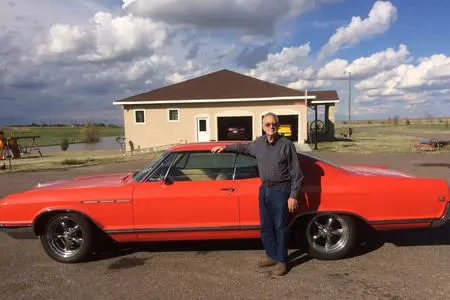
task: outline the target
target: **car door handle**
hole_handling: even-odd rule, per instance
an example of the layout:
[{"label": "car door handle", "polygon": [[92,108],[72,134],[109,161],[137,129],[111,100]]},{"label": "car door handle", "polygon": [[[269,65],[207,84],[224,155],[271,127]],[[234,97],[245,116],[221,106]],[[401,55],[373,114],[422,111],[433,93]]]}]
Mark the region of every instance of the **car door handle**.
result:
[{"label": "car door handle", "polygon": [[221,188],[223,189],[219,189],[225,191],[234,192],[235,190],[235,188]]}]

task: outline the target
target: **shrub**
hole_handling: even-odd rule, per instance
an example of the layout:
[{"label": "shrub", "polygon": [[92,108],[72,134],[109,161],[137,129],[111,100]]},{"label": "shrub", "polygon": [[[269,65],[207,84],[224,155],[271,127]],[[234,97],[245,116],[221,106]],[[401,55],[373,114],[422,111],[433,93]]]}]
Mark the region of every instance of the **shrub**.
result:
[{"label": "shrub", "polygon": [[63,139],[61,142],[60,147],[61,145],[61,150],[64,151],[66,151],[68,148],[70,144],[68,140],[69,139]]},{"label": "shrub", "polygon": [[397,115],[395,115],[393,120],[393,124],[396,126],[400,125],[399,124],[399,120],[401,118]]},{"label": "shrub", "polygon": [[88,161],[85,160],[75,159],[66,159],[61,162],[62,165],[79,165],[84,164]]},{"label": "shrub", "polygon": [[80,132],[80,137],[83,142],[88,143],[95,143],[100,141],[100,139],[97,127],[93,124],[88,124],[82,128]]}]

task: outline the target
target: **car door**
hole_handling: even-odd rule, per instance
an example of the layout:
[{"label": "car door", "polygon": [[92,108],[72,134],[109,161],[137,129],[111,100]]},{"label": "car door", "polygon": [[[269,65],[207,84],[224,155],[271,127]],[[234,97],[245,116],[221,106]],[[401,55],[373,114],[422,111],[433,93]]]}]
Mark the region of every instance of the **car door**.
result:
[{"label": "car door", "polygon": [[[214,154],[210,152],[181,152],[170,155],[147,181],[137,184],[133,196],[135,224],[135,229],[141,240],[202,239],[208,236],[219,235],[228,230],[235,230],[239,228],[239,206],[236,188],[232,179],[235,154],[231,153]],[[165,177],[165,182],[159,180],[160,177]]]},{"label": "car door", "polygon": [[257,161],[254,157],[242,154],[236,156],[236,169],[234,177],[239,196],[240,208],[240,219],[241,229],[257,229],[260,227],[259,206],[259,188],[261,183],[259,177]]}]

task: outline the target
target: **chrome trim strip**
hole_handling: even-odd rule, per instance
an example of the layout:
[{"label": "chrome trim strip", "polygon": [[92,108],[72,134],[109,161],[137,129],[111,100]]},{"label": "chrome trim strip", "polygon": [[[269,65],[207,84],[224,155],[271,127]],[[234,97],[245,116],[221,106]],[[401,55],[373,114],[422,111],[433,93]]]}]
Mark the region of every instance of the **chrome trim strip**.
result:
[{"label": "chrome trim strip", "polygon": [[368,224],[371,225],[387,225],[404,224],[423,223],[428,223],[432,222],[437,219],[426,218],[428,219],[413,219],[393,220],[387,220],[373,221],[369,221]]},{"label": "chrome trim strip", "polygon": [[88,200],[84,201],[81,201],[82,204],[94,204],[111,203],[127,203],[131,201],[129,200]]},{"label": "chrome trim strip", "polygon": [[173,232],[178,232],[201,231],[215,231],[238,230],[259,230],[261,226],[257,225],[249,225],[247,226],[221,226],[199,227],[190,227],[168,228],[151,228],[129,229],[107,230],[104,231],[109,234],[115,234],[136,233],[150,233]]}]

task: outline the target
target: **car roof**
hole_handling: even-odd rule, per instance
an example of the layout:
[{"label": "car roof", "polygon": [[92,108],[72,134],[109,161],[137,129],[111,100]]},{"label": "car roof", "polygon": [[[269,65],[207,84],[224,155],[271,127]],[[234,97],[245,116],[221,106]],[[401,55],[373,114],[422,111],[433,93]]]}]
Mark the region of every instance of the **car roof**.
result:
[{"label": "car roof", "polygon": [[242,144],[246,144],[250,142],[248,141],[223,141],[219,142],[206,142],[188,143],[172,146],[166,150],[170,152],[185,151],[210,151],[213,147],[218,146],[224,146],[238,143]]}]

